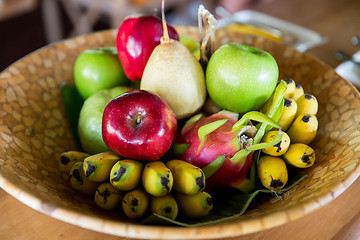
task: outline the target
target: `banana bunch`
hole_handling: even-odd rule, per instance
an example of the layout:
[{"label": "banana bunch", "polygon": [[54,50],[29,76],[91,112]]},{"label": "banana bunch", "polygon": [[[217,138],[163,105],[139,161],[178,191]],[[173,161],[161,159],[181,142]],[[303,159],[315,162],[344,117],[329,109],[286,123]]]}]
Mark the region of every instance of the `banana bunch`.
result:
[{"label": "banana bunch", "polygon": [[151,196],[150,203],[151,212],[155,213],[161,216],[175,220],[179,211],[187,217],[196,218],[205,216],[209,214],[213,206],[211,197],[208,193],[204,192],[205,184],[205,176],[201,169],[191,164],[181,160],[174,159],[164,163],[160,161],[150,162],[145,165],[142,175],[142,185],[146,193],[147,193]]},{"label": "banana bunch", "polygon": [[205,184],[205,176],[201,169],[191,164],[181,160],[170,160],[166,164],[162,161],[146,162],[128,159],[123,159],[118,155],[112,152],[105,152],[92,155],[83,152],[75,151],[70,151],[60,154],[59,166],[62,171],[69,175],[72,187],[83,194],[94,196],[94,201],[96,205],[103,209],[110,211],[121,208],[126,216],[132,219],[142,218],[146,213],[151,212],[173,220],[177,217],[179,211],[186,216],[193,218],[197,218],[205,216],[210,213],[213,207],[213,202],[210,194],[204,192]]},{"label": "banana bunch", "polygon": [[[281,127],[282,133],[282,138],[280,142],[274,146],[263,149],[263,154],[259,159],[257,165],[257,173],[264,187],[274,191],[282,189],[288,181],[288,166],[299,168],[307,168],[312,166],[315,161],[315,151],[308,145],[313,141],[316,136],[318,127],[318,120],[316,116],[318,109],[318,103],[316,97],[310,94],[305,93],[303,87],[292,79],[287,79],[287,89],[285,93],[284,106],[278,122]],[[273,129],[264,135],[262,142],[270,142],[279,134],[279,130]]]}]

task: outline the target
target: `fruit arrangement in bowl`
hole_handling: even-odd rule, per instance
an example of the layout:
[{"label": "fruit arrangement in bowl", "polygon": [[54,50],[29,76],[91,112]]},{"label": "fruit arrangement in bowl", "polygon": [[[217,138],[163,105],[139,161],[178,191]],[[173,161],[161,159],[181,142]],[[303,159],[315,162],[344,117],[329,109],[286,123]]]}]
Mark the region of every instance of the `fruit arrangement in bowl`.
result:
[{"label": "fruit arrangement in bowl", "polygon": [[[1,154],[1,187],[29,206],[56,218],[85,228],[126,237],[165,239],[178,238],[220,238],[241,235],[273,227],[298,218],[337,197],[358,177],[359,155],[356,144],[359,136],[356,124],[359,114],[359,94],[349,83],[337,76],[334,70],[310,56],[278,43],[259,37],[221,29],[215,32],[214,49],[204,62],[203,42],[196,27],[174,26],[167,40],[161,18],[157,18],[159,34],[158,42],[143,70],[143,75],[135,80],[126,74],[128,69],[119,56],[120,51],[127,51],[135,58],[144,46],[139,49],[128,50],[114,47],[121,43],[120,38],[130,34],[129,26],[134,24],[136,30],[141,31],[136,23],[142,16],[126,18],[131,21],[123,35],[117,30],[100,32],[67,40],[40,50],[24,58],[1,73],[2,84],[7,91],[2,91]],[[92,73],[92,80],[87,74],[90,70],[119,73],[111,86],[104,84],[100,74]],[[112,64],[91,66],[98,58],[103,63],[111,58],[117,71],[106,68]],[[83,52],[94,56],[81,64],[76,63]],[[87,90],[97,89],[87,97],[81,96],[81,87]],[[141,64],[130,63],[132,73]],[[189,99],[190,106],[178,107],[185,102]],[[151,69],[159,73],[154,76]],[[176,50],[176,57],[170,54]],[[89,66],[87,71],[80,70]]]},{"label": "fruit arrangement in bowl", "polygon": [[[74,137],[79,140],[79,150],[72,150],[61,153],[60,166],[69,177],[72,187],[82,193],[93,197],[96,205],[106,210],[121,211],[129,218],[150,224],[157,218],[170,224],[187,225],[205,225],[226,220],[248,210],[240,201],[232,211],[224,211],[222,207],[228,199],[247,196],[250,202],[259,191],[280,195],[302,181],[306,176],[288,168],[309,168],[315,163],[315,152],[309,145],[316,136],[318,125],[317,117],[318,103],[315,96],[305,93],[301,85],[290,78],[283,80],[279,78],[279,69],[275,58],[265,50],[234,42],[224,44],[213,51],[205,51],[214,44],[211,39],[201,43],[186,35],[181,37],[173,27],[168,25],[163,12],[162,19],[152,16],[130,16],[124,20],[117,31],[116,48],[87,49],[78,56],[74,65],[74,81],[73,92],[79,91],[79,95],[63,94],[64,100],[69,97],[86,99],[74,110],[74,101],[64,101],[68,115],[78,115],[79,119],[75,123]],[[215,21],[214,17],[200,5],[199,14],[208,22]],[[205,27],[204,39],[213,33],[211,24]],[[205,110],[205,101],[210,101],[213,111]],[[200,57],[195,56],[194,49],[198,49]],[[129,88],[130,82],[139,83]],[[111,57],[111,64],[104,60]]]}]

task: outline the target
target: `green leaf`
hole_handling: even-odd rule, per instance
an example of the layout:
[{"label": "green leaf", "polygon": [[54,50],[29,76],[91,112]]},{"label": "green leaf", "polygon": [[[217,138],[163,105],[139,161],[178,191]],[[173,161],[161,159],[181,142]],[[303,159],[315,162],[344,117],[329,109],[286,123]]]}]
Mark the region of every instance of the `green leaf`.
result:
[{"label": "green leaf", "polygon": [[280,128],[279,133],[276,138],[273,139],[273,141],[265,143],[260,143],[254,144],[248,147],[237,152],[230,160],[231,161],[235,163],[239,163],[242,161],[253,151],[259,150],[273,146],[280,142],[283,134],[281,130]]},{"label": "green leaf", "polygon": [[[276,120],[274,115],[278,110],[277,116],[280,117],[282,112],[284,98],[287,87],[287,83],[283,80],[281,80],[277,87],[276,87],[273,98],[272,103],[268,112],[268,116],[274,120],[272,121],[278,121],[278,119]],[[268,125],[267,123],[263,122],[261,123],[260,124],[260,128],[258,125],[257,128],[259,129],[255,137],[254,138],[254,142],[255,144],[260,142],[263,137],[265,133],[271,129],[271,127],[267,127]],[[278,109],[281,108],[281,111]],[[281,128],[279,127],[274,127],[277,128]]]},{"label": "green leaf", "polygon": [[204,173],[206,179],[210,178],[217,170],[221,167],[225,160],[225,154],[218,156],[213,162],[212,162],[205,167],[201,169]]},{"label": "green leaf", "polygon": [[183,127],[183,129],[189,126],[189,125],[194,123],[200,120],[204,115],[205,114],[200,113],[198,114],[197,114],[193,116],[189,119],[188,119]]},{"label": "green leaf", "polygon": [[201,147],[206,136],[207,135],[214,131],[220,127],[228,121],[228,119],[221,119],[202,126],[198,129],[198,136],[200,140],[199,151]]},{"label": "green leaf", "polygon": [[[235,154],[231,159],[230,157],[230,161],[234,163],[238,163],[245,162],[246,159],[249,154],[253,151],[259,150],[273,146],[279,143],[281,140],[283,134],[280,128],[279,130],[279,134],[271,142],[263,143],[255,143],[255,141],[254,140],[254,144],[246,148],[242,149]],[[260,126],[262,127],[258,130],[257,134],[258,134],[264,131],[264,130],[267,125],[263,124],[265,125]]]},{"label": "green leaf", "polygon": [[[272,119],[276,122],[280,119],[284,106],[284,104],[285,98],[282,98],[279,106],[276,110],[273,116],[272,115]],[[267,126],[265,132],[271,131],[270,130],[274,127],[272,126]]]},{"label": "green leaf", "polygon": [[175,157],[182,155],[190,146],[190,144],[185,144],[187,143],[181,144],[173,143],[172,146],[172,150]]},{"label": "green leaf", "polygon": [[261,151],[256,151],[253,156],[253,161],[249,172],[250,174],[249,178],[247,178],[247,177],[239,182],[235,183],[232,187],[237,189],[244,193],[248,193],[255,190],[256,180],[257,176],[256,171],[256,166],[261,154]]},{"label": "green leaf", "polygon": [[257,111],[252,111],[245,113],[241,118],[241,119],[234,124],[232,128],[232,132],[236,132],[238,131],[246,125],[247,125],[250,120],[256,121],[258,122],[265,123],[276,128],[278,128],[280,127],[276,121],[275,121],[270,117],[265,114],[262,113]]},{"label": "green leaf", "polygon": [[287,87],[287,83],[283,80],[281,80],[275,90],[272,104],[269,110],[269,114],[267,114],[271,117],[273,117],[274,114],[280,106],[280,105],[284,98]]},{"label": "green leaf", "polygon": [[77,90],[75,86],[71,85],[66,82],[63,82],[61,86],[61,92],[63,103],[65,110],[70,129],[74,140],[77,146],[81,151],[81,147],[80,138],[78,132],[78,123],[80,112],[84,102],[84,100],[81,96]]},{"label": "green leaf", "polygon": [[212,193],[212,195],[214,202],[214,207],[212,213],[205,217],[197,219],[186,218],[180,214],[175,220],[171,220],[160,216],[155,214],[151,215],[142,221],[141,222],[142,224],[153,225],[174,225],[186,227],[190,227],[203,226],[222,222],[230,220],[240,216],[244,214],[248,208],[250,204],[254,205],[253,204],[259,194],[272,195],[280,195],[290,190],[308,176],[304,175],[295,172],[290,174],[289,173],[289,178],[285,188],[279,191],[273,191],[266,189],[258,189],[251,193],[247,194],[242,194],[239,190],[232,188]]},{"label": "green leaf", "polygon": [[248,193],[254,190],[255,187],[256,173],[255,161],[254,161],[250,169],[250,178],[246,178],[244,179],[239,183],[233,186],[232,187],[237,189],[244,193]]}]

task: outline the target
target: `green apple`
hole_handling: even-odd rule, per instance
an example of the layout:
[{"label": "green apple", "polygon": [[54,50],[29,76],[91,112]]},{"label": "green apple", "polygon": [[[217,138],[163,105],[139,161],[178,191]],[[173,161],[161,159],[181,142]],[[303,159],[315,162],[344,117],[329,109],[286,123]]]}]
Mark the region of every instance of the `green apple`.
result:
[{"label": "green apple", "polygon": [[84,151],[90,154],[94,154],[111,150],[105,145],[102,136],[102,119],[104,110],[108,102],[125,92],[132,90],[132,88],[123,86],[120,86],[109,89],[105,89],[98,92],[92,95],[85,100],[80,112],[78,126],[78,131],[81,145]]},{"label": "green apple", "polygon": [[229,43],[218,48],[210,58],[206,71],[206,82],[209,95],[216,104],[220,107],[234,112],[243,113],[257,109],[265,103],[270,97],[274,91],[279,77],[279,71],[277,63],[273,56],[266,51],[249,46],[237,43]]},{"label": "green apple", "polygon": [[128,85],[129,81],[124,73],[123,69],[119,60],[115,47],[106,47],[108,48],[90,49],[86,50],[79,55],[76,60],[74,66],[74,78],[75,84],[81,96],[85,99],[97,92],[101,90],[111,88],[116,86],[120,86]]}]

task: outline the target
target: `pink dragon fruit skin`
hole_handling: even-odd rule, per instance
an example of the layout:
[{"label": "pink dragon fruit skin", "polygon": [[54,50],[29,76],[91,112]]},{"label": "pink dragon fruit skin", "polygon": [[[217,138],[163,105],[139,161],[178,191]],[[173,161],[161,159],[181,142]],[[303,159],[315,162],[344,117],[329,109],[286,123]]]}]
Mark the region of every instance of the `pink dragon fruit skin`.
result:
[{"label": "pink dragon fruit skin", "polygon": [[[230,161],[230,158],[238,152],[241,147],[237,136],[238,132],[231,132],[233,125],[238,121],[238,114],[227,111],[221,111],[208,117],[202,116],[199,120],[187,123],[183,128],[177,141],[177,143],[185,143],[190,145],[186,151],[177,157],[201,168],[203,168],[212,162],[221,155],[225,154],[225,160],[222,166],[209,178],[207,180],[206,185],[211,189],[230,187],[233,182],[245,177],[251,166],[252,160],[252,155],[251,153],[244,163],[234,163]],[[199,151],[200,139],[198,135],[198,129],[202,126],[221,119],[229,119],[222,126],[207,135],[201,146],[201,151]]]}]

